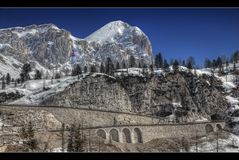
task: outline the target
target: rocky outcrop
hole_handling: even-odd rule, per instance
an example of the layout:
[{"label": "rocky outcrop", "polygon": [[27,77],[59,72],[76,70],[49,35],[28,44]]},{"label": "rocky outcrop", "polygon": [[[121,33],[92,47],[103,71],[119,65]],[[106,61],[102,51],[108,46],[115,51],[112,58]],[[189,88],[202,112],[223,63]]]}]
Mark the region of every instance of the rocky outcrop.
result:
[{"label": "rocky outcrop", "polygon": [[41,105],[52,105],[74,107],[78,108],[76,107],[86,106],[90,109],[93,108],[117,111],[130,112],[131,112],[131,103],[128,95],[125,89],[119,84],[115,78],[110,77],[106,75],[98,75],[94,76],[89,76],[84,79],[81,81],[76,82],[71,85],[66,89],[55,96],[54,95],[47,99],[42,102]]},{"label": "rocky outcrop", "polygon": [[161,117],[168,118],[178,122],[187,122],[194,121],[203,117],[209,120],[213,120],[224,119],[223,114],[229,105],[225,98],[225,94],[220,82],[217,78],[205,75],[199,76],[195,76],[190,72],[183,72],[179,73],[168,73],[164,76],[159,76],[155,75],[152,77],[124,76],[119,78],[110,77],[105,75],[89,76],[82,80],[75,83],[67,89],[60,93],[52,96],[48,99],[41,103],[44,105],[60,105],[74,107],[85,107],[97,109],[103,109],[115,111],[120,111],[137,113],[149,115],[155,115]]},{"label": "rocky outcrop", "polygon": [[13,110],[10,108],[8,109],[2,109],[0,113],[0,119],[1,121],[4,125],[2,129],[5,132],[14,133],[18,133],[20,128],[24,126],[27,126],[31,120],[32,125],[33,124],[33,129],[48,130],[48,129],[52,130],[61,128],[61,122],[56,119],[53,114],[44,110],[37,110],[39,111],[33,110]]},{"label": "rocky outcrop", "polygon": [[[148,80],[144,78],[134,77],[128,77],[124,78],[123,83],[130,96],[132,107],[135,112],[143,112],[146,114],[151,114],[166,117],[172,114],[174,114],[177,121],[192,121],[199,118],[201,116],[210,120],[213,115],[217,114],[219,115],[225,111],[229,105],[226,101],[223,88],[221,86],[221,82],[215,78],[208,76],[204,75],[200,76],[195,76],[189,72],[182,72],[180,73],[169,73],[164,76],[155,76]],[[207,82],[211,81],[212,85]]]},{"label": "rocky outcrop", "polygon": [[0,105],[1,103],[10,102],[20,98],[24,96],[25,95],[23,95],[18,92],[14,93],[14,92],[7,93],[5,92],[1,92],[0,95]]}]

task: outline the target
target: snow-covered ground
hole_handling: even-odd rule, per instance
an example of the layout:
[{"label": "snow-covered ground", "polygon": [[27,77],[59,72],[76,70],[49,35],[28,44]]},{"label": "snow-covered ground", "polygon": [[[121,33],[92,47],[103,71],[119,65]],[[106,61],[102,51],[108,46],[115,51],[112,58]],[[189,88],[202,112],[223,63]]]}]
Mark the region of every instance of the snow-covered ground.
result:
[{"label": "snow-covered ground", "polygon": [[[49,89],[47,90],[43,90],[44,82],[44,80],[30,80],[20,85],[19,83],[18,86],[19,87],[14,87],[14,84],[8,85],[6,85],[6,89],[2,90],[0,90],[0,92],[4,92],[8,93],[12,92],[14,93],[18,92],[21,94],[25,95],[25,96],[10,103],[11,104],[37,104],[41,102],[44,98],[46,98],[51,95],[64,90],[67,86],[76,81],[78,81],[78,77],[76,76],[73,77],[71,76],[67,77],[66,77],[59,79],[49,80],[45,80],[45,87]],[[80,79],[86,75],[84,73]]]},{"label": "snow-covered ground", "polygon": [[[239,152],[239,137],[235,135],[230,133],[228,138],[227,139],[223,139],[219,138],[218,141],[218,152]],[[207,141],[205,136],[204,138],[203,136],[202,140],[206,140],[202,143],[199,143],[198,146],[198,152],[217,152],[217,140],[215,139],[212,141]],[[190,148],[190,152],[196,152],[196,145]]]},{"label": "snow-covered ground", "polygon": [[[55,148],[50,152],[62,152],[62,149],[61,147],[57,148]],[[65,150],[63,152],[67,152]]]},{"label": "snow-covered ground", "polygon": [[[208,68],[204,69],[196,69],[196,73],[198,76],[204,74],[208,75],[212,75],[211,71],[209,70],[211,69],[206,69]],[[193,73],[194,73],[194,72],[193,71]]]},{"label": "snow-covered ground", "polygon": [[21,72],[21,67],[23,64],[12,57],[10,56],[5,56],[1,54],[0,55],[0,79],[4,74],[5,76],[8,72],[12,77],[13,78],[19,78],[20,70]]},{"label": "snow-covered ground", "polygon": [[5,47],[11,47],[11,45],[9,44],[1,44],[0,42],[0,49],[4,48]]},{"label": "snow-covered ground", "polygon": [[[64,90],[71,84],[77,81],[78,81],[78,76],[68,76],[63,78],[50,80],[49,79],[45,80],[45,88],[47,88],[47,90],[43,90],[44,82],[44,80],[31,80],[27,81],[22,84],[18,84],[18,86],[14,88],[14,84],[8,85],[6,85],[6,89],[2,90],[0,90],[0,94],[1,92],[10,93],[15,93],[17,92],[25,96],[23,96],[23,97],[14,101],[9,103],[10,104],[22,104],[37,105],[45,99],[52,95],[53,95]],[[115,77],[106,74],[100,73],[95,73],[90,76],[94,77],[98,75],[103,75],[115,79]],[[87,73],[79,76],[79,80],[82,80],[85,76],[89,75],[89,73]]]},{"label": "snow-covered ground", "polygon": [[227,101],[233,106],[237,105],[239,103],[238,98],[235,98],[230,96],[226,96]]},{"label": "snow-covered ground", "polygon": [[34,80],[28,81],[22,85],[23,89],[25,85],[25,89],[21,90],[24,91],[25,96],[15,101],[10,103],[11,104],[32,104],[36,105],[40,103],[43,100],[51,95],[64,90],[68,85],[78,80],[76,75],[76,77],[67,77],[60,79],[53,80],[53,82],[51,85],[51,80],[46,80],[45,85],[46,88],[49,88],[49,90],[43,91],[43,85],[44,81],[42,80]]},{"label": "snow-covered ground", "polygon": [[194,121],[199,122],[208,122],[209,120],[208,119],[204,117],[200,117],[200,118]]},{"label": "snow-covered ground", "polygon": [[101,73],[94,73],[90,76],[95,77],[99,75],[102,76],[106,76],[113,79],[117,79],[116,78],[107,74]]},{"label": "snow-covered ground", "polygon": [[18,34],[16,35],[20,38],[26,36],[28,34],[32,34],[33,35],[37,33],[38,31],[35,29],[30,29],[30,30],[19,32],[13,31],[13,33]]},{"label": "snow-covered ground", "polygon": [[143,73],[143,69],[141,68],[129,68],[127,69],[118,69],[114,74],[114,76],[119,77],[117,76],[128,75],[135,76],[139,76],[143,77],[145,75],[141,74]]}]

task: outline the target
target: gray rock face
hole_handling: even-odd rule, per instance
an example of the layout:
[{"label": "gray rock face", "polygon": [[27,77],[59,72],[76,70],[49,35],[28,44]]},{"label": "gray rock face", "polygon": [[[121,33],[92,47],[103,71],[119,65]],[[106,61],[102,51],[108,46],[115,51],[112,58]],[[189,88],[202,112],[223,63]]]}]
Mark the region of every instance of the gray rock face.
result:
[{"label": "gray rock face", "polygon": [[[164,77],[153,76],[152,78],[127,76],[122,78],[118,78],[114,79],[103,75],[96,77],[89,76],[82,81],[77,82],[66,90],[47,99],[41,104],[54,105],[61,105],[75,107],[87,106],[88,108],[112,110],[113,111],[120,111],[137,113],[157,116],[167,118],[173,115],[173,119],[178,122],[193,121],[201,117],[211,120],[211,116],[224,113],[229,105],[225,97],[223,90],[220,86],[221,84],[215,78],[204,76],[197,77],[189,73],[169,73]],[[211,79],[212,86],[208,84],[209,79]],[[195,83],[195,85],[191,84]]]},{"label": "gray rock face", "polygon": [[[33,68],[36,67],[36,62],[40,64],[40,65],[49,69],[56,67],[60,70],[65,71],[66,68],[71,68],[70,61],[71,63],[71,56],[72,50],[75,50],[75,63],[79,63],[82,67],[93,65],[100,66],[100,62],[105,62],[109,56],[115,64],[117,60],[120,64],[125,59],[126,65],[130,55],[134,55],[136,59],[136,62],[141,61],[148,65],[151,63],[152,49],[150,42],[147,36],[137,27],[130,26],[130,25],[121,21],[115,21],[107,24],[97,31],[85,39],[80,39],[72,36],[70,32],[59,28],[52,24],[37,25],[33,25],[25,27],[19,27],[4,29],[0,29],[0,55],[12,57],[20,63],[31,62]],[[14,67],[10,69],[17,69],[20,67]]]},{"label": "gray rock face", "polygon": [[4,122],[4,131],[13,132],[18,132],[18,129],[25,125],[26,126],[28,125],[30,121],[32,122],[34,129],[41,129],[45,130],[50,129],[57,129],[61,128],[61,122],[56,119],[53,114],[44,110],[38,110],[40,111],[33,110],[23,111],[7,109],[5,110],[1,110],[0,114],[0,118],[1,120],[4,119],[3,124]]},{"label": "gray rock face", "polygon": [[5,102],[15,100],[24,96],[25,95],[22,95],[18,92],[14,93],[12,92],[8,93],[4,92],[1,92],[0,95],[0,104]]},{"label": "gray rock face", "polygon": [[33,25],[25,27],[19,27],[7,29],[0,30],[0,38],[1,36],[0,44],[8,44],[9,47],[2,48],[1,53],[7,56],[12,56],[19,61],[23,63],[30,60],[37,60],[40,64],[44,65],[44,59],[48,60],[47,67],[51,67],[50,63],[55,64],[59,63],[61,64],[65,63],[68,59],[68,54],[70,51],[72,46],[71,45],[72,41],[69,36],[70,34],[69,32],[62,29],[57,28],[54,24],[47,24],[45,25]]},{"label": "gray rock face", "polygon": [[[114,21],[107,24],[84,39],[88,40],[87,41],[96,43],[101,46],[99,51],[97,48],[93,47],[96,52],[96,54],[100,54],[102,58],[102,61],[105,61],[107,57],[109,57],[115,62],[117,61],[122,62],[122,60],[126,60],[126,64],[130,56],[131,55],[135,56],[137,62],[142,60],[142,61],[147,64],[151,64],[152,49],[151,44],[148,38],[139,28],[134,26],[130,26],[130,25],[121,21]],[[95,46],[94,43],[93,46]]]},{"label": "gray rock face", "polygon": [[48,105],[50,104],[60,106],[62,105],[70,107],[81,107],[81,106],[89,108],[111,110],[116,111],[131,112],[131,103],[128,95],[126,91],[116,80],[111,78],[107,76],[100,76],[92,77],[90,76],[79,82],[77,82],[71,85],[65,90],[57,95],[58,96],[53,96],[46,100],[42,102],[42,105]]}]

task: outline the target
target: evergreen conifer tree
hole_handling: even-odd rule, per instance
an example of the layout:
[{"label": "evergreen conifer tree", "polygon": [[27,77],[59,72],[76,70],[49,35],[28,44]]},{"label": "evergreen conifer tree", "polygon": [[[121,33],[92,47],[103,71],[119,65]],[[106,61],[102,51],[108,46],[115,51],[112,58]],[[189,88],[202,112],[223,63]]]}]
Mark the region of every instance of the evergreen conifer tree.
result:
[{"label": "evergreen conifer tree", "polygon": [[110,58],[108,56],[106,63],[105,68],[106,66],[106,74],[113,75],[114,70],[114,66]]},{"label": "evergreen conifer tree", "polygon": [[100,69],[100,73],[105,73],[105,67],[103,63],[101,63]]},{"label": "evergreen conifer tree", "polygon": [[190,70],[194,69],[193,68],[191,61],[188,61],[187,68]]},{"label": "evergreen conifer tree", "polygon": [[87,66],[84,66],[84,73],[87,73],[88,71]]},{"label": "evergreen conifer tree", "polygon": [[75,130],[74,132],[75,125],[73,125],[75,124],[71,125],[70,131],[68,139],[67,150],[69,152],[74,152],[75,150],[74,149],[75,145],[74,147],[74,142]]},{"label": "evergreen conifer tree", "polygon": [[175,60],[173,64],[173,68],[174,72],[177,72],[179,69],[179,64],[177,60]]},{"label": "evergreen conifer tree", "polygon": [[25,83],[25,81],[30,79],[29,72],[30,74],[31,68],[30,64],[27,63],[23,65],[22,70],[20,74],[22,84],[24,81]]},{"label": "evergreen conifer tree", "polygon": [[37,69],[34,77],[35,80],[42,79],[42,73],[38,70]]},{"label": "evergreen conifer tree", "polygon": [[9,85],[11,81],[11,77],[9,73],[7,73],[6,80],[6,84]]},{"label": "evergreen conifer tree", "polygon": [[164,65],[163,69],[167,72],[169,71],[169,65],[166,59],[164,59]]},{"label": "evergreen conifer tree", "polygon": [[78,152],[83,152],[84,150],[83,146],[84,144],[84,140],[82,135],[81,134],[81,126],[80,123],[76,129],[75,136],[75,140],[74,145],[75,143],[74,147],[75,145],[75,151]]},{"label": "evergreen conifer tree", "polygon": [[129,60],[129,64],[131,68],[136,67],[135,57],[132,55],[131,55]]},{"label": "evergreen conifer tree", "polygon": [[2,89],[3,91],[6,87],[5,80],[5,76],[3,76],[2,79]]},{"label": "evergreen conifer tree", "polygon": [[62,141],[62,145],[61,143],[62,147],[62,152],[64,152],[65,148],[64,150],[65,146],[65,125],[66,124],[62,123],[61,133]]},{"label": "evergreen conifer tree", "polygon": [[92,73],[95,73],[96,72],[96,68],[93,64],[90,69],[91,74]]},{"label": "evergreen conifer tree", "polygon": [[122,63],[122,67],[123,69],[127,68],[126,65],[125,61],[123,59]]},{"label": "evergreen conifer tree", "polygon": [[116,65],[116,69],[120,69],[120,65],[118,61],[117,61]]}]

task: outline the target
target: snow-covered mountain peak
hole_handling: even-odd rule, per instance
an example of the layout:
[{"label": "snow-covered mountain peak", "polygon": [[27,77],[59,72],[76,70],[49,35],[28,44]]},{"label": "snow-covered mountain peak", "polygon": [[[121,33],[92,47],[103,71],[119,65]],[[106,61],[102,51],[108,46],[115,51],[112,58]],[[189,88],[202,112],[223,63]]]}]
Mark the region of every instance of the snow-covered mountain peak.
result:
[{"label": "snow-covered mountain peak", "polygon": [[42,24],[37,27],[44,28],[52,28],[58,30],[60,30],[57,26],[51,23],[47,23],[49,24]]},{"label": "snow-covered mountain peak", "polygon": [[108,26],[109,27],[116,27],[125,26],[129,26],[129,24],[120,20],[115,20],[117,21],[112,21],[108,23],[105,25],[103,26],[106,27]]},{"label": "snow-covered mountain peak", "polygon": [[133,27],[129,25],[130,24],[124,22],[120,20],[116,21],[113,21],[105,25],[98,30],[92,33],[92,34],[85,38],[88,41],[96,41],[102,43],[107,41],[111,42],[116,41],[114,40],[118,38],[116,37],[122,36],[128,29],[133,28]]},{"label": "snow-covered mountain peak", "polygon": [[20,26],[16,27],[6,28],[0,29],[0,31],[6,31],[17,32],[21,32],[30,30],[34,29],[38,30],[41,29],[45,29],[46,31],[51,28],[51,29],[60,30],[56,25],[49,23],[50,24],[46,24],[36,25],[37,24],[30,25],[23,27]]},{"label": "snow-covered mountain peak", "polygon": [[[36,62],[40,65],[45,65],[45,60],[47,60],[46,68],[51,69],[55,67],[68,66],[68,62],[75,58],[74,63],[79,63],[81,67],[93,65],[99,68],[101,62],[105,62],[107,58],[111,58],[114,63],[118,62],[127,61],[132,54],[136,58],[136,63],[143,58],[144,63],[149,65],[151,63],[152,49],[151,44],[148,38],[138,27],[129,25],[129,24],[119,20],[108,23],[84,39],[78,38],[73,35],[67,30],[60,28],[53,24],[35,24],[23,27],[15,27],[3,29],[0,29],[0,54],[7,57],[10,56],[23,65],[26,61],[31,62]],[[16,69],[13,64],[12,70],[17,70],[18,65]],[[0,75],[3,75],[4,72],[0,69]],[[64,72],[68,72],[68,69],[63,68]],[[71,57],[72,52],[74,52],[75,57]],[[12,66],[10,62],[9,63],[8,66]]]}]

